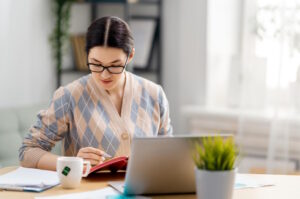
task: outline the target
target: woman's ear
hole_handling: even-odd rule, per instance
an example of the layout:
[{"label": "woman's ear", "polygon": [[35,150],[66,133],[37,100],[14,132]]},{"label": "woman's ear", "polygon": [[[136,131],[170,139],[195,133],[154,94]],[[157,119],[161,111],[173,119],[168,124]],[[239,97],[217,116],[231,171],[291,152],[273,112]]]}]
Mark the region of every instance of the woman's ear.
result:
[{"label": "woman's ear", "polygon": [[135,52],[135,48],[132,48],[131,52],[128,58],[128,63],[131,62],[132,58],[133,59]]}]

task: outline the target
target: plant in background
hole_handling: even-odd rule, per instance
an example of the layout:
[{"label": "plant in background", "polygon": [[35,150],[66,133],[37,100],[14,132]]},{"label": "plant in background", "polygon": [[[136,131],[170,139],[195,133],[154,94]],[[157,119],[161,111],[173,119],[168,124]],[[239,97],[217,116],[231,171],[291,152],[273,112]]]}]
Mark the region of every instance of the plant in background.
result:
[{"label": "plant in background", "polygon": [[63,49],[65,45],[69,38],[69,34],[68,32],[69,28],[70,10],[71,5],[74,0],[52,0],[53,6],[53,13],[56,19],[55,26],[52,33],[50,37],[50,41],[55,59],[56,63],[57,85],[57,87],[59,87],[61,83],[60,82],[60,76],[62,65],[62,61]]},{"label": "plant in background", "polygon": [[216,137],[212,137],[204,138],[203,140],[203,144],[202,146],[199,142],[195,143],[195,152],[193,156],[194,161],[198,169],[214,171],[219,171],[230,170],[234,169],[234,167],[236,159],[238,152],[238,150],[236,146],[232,137],[227,139],[223,139],[222,137],[218,136]]}]

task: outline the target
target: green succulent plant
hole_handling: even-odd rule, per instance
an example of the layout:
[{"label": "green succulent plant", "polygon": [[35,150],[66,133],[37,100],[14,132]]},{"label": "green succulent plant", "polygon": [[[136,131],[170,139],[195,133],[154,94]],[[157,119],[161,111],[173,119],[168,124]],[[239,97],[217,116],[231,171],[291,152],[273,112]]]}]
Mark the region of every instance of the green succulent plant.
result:
[{"label": "green succulent plant", "polygon": [[195,145],[195,153],[193,154],[193,158],[196,165],[198,169],[214,171],[219,171],[230,170],[234,169],[235,162],[238,154],[238,149],[234,142],[233,138],[232,137],[223,139],[220,135],[215,137],[211,137],[203,138],[203,141],[201,145],[200,142],[196,142]]}]

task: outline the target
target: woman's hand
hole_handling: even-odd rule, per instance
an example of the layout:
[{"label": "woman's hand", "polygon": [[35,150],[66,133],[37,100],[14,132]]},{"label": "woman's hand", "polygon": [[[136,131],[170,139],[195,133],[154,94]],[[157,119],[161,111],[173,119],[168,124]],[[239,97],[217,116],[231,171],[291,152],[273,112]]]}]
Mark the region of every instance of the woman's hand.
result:
[{"label": "woman's hand", "polygon": [[87,161],[90,161],[92,167],[93,166],[97,165],[104,162],[105,158],[104,156],[105,152],[99,149],[91,147],[85,147],[80,149],[77,155],[77,157],[80,157]]}]

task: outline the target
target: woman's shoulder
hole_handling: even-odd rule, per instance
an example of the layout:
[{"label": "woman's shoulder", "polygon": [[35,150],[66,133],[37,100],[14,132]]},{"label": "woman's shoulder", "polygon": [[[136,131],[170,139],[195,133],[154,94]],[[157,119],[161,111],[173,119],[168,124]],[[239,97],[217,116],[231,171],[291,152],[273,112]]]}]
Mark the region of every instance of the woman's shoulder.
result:
[{"label": "woman's shoulder", "polygon": [[151,99],[161,105],[165,98],[165,95],[163,89],[159,84],[155,83],[152,81],[137,75],[130,73],[130,74],[132,77],[134,84],[133,82],[134,91],[135,95],[141,96],[145,98],[147,98],[151,96]]},{"label": "woman's shoulder", "polygon": [[130,74],[133,80],[135,85],[138,85],[147,90],[152,91],[158,92],[161,88],[162,87],[158,84],[150,80],[145,78],[132,73],[128,72],[129,76]]},{"label": "woman's shoulder", "polygon": [[86,90],[88,80],[90,77],[90,75],[86,75],[67,84],[67,85],[59,87],[54,93],[53,98],[53,100],[57,100],[57,99],[61,100],[65,103],[72,103],[72,105],[75,101],[74,100],[78,98],[78,96],[82,95],[83,91]]},{"label": "woman's shoulder", "polygon": [[71,94],[75,92],[75,91],[77,92],[81,90],[83,90],[87,87],[87,83],[90,77],[91,77],[90,74],[88,74],[73,81],[64,86],[62,86],[64,90],[66,90],[70,92]]}]

